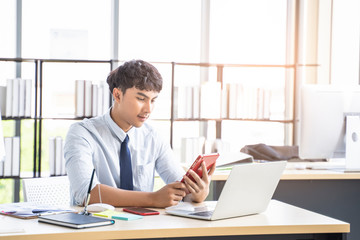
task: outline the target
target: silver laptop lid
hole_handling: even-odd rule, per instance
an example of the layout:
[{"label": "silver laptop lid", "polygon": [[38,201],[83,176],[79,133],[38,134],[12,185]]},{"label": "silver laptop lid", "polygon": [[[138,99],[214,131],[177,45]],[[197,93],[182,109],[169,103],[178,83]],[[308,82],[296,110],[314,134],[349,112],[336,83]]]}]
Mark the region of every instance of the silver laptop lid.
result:
[{"label": "silver laptop lid", "polygon": [[277,162],[255,163],[242,164],[233,167],[221,193],[211,219],[212,220],[241,216],[259,213],[265,211],[274,193],[283,172],[286,166],[286,161],[275,161]]}]

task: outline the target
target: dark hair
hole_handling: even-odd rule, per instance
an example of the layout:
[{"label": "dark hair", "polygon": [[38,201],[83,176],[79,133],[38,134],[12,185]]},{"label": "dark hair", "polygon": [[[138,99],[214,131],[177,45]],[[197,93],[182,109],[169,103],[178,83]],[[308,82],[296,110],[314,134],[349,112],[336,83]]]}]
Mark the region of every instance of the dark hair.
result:
[{"label": "dark hair", "polygon": [[132,60],[127,62],[126,62],[114,70],[110,72],[107,78],[107,82],[109,86],[110,92],[112,93],[114,88],[120,88],[124,95],[128,88],[136,87],[137,89],[142,90],[153,91],[160,92],[162,88],[162,82],[163,80],[161,75],[155,67],[149,63],[142,60]]}]

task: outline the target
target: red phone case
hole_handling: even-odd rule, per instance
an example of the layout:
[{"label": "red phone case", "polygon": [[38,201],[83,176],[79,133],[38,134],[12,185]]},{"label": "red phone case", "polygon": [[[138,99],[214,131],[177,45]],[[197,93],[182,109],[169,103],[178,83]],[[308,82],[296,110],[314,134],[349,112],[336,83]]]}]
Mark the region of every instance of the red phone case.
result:
[{"label": "red phone case", "polygon": [[[189,169],[186,174],[192,181],[195,181],[193,177],[190,175],[189,170],[191,169],[198,174],[201,179],[202,177],[202,171],[201,164],[204,160],[207,168],[207,171],[214,165],[216,161],[219,156],[219,153],[213,153],[215,154],[211,154],[199,155]],[[184,178],[180,181],[183,182],[184,182]]]},{"label": "red phone case", "polygon": [[144,208],[134,207],[132,208],[123,208],[123,211],[135,214],[144,216],[151,215],[159,215],[159,212],[154,210]]}]

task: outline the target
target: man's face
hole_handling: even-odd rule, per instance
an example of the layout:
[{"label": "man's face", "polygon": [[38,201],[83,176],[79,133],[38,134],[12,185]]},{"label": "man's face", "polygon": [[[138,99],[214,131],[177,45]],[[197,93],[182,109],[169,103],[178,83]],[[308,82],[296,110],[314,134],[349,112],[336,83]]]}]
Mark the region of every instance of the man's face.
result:
[{"label": "man's face", "polygon": [[114,107],[115,112],[113,118],[115,118],[115,122],[125,131],[127,131],[133,126],[137,127],[141,127],[142,125],[149,117],[154,108],[154,104],[157,97],[159,93],[154,91],[140,90],[134,87],[126,90],[124,95],[120,89],[114,89],[114,96],[116,103]]}]

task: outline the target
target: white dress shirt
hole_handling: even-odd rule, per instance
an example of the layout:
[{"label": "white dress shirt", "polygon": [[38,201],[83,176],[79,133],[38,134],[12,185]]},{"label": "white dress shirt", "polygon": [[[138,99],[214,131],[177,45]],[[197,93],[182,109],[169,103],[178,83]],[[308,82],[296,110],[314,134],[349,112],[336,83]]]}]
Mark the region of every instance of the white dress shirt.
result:
[{"label": "white dress shirt", "polygon": [[180,180],[185,173],[180,164],[175,159],[169,144],[163,140],[149,124],[145,123],[139,128],[132,127],[126,134],[112,119],[109,111],[102,116],[84,120],[74,124],[69,128],[64,147],[64,155],[66,162],[66,169],[70,181],[71,195],[73,200],[73,204],[80,205],[84,204],[93,168],[97,170],[93,181],[92,188],[99,183],[119,188],[120,184],[120,167],[119,160],[121,143],[125,138],[127,133],[129,136],[129,146],[131,157],[133,176],[134,191],[144,191],[149,192],[153,191],[155,171],[155,169],[166,184]]}]

